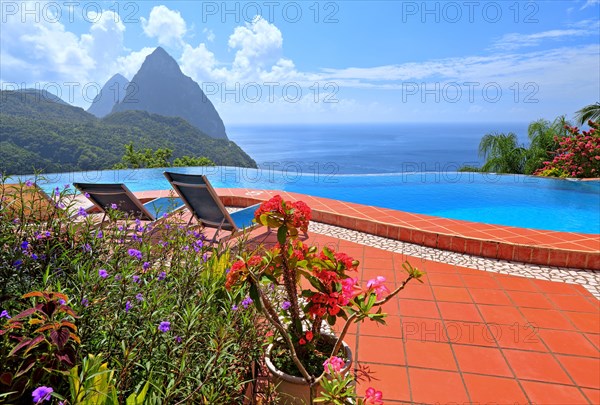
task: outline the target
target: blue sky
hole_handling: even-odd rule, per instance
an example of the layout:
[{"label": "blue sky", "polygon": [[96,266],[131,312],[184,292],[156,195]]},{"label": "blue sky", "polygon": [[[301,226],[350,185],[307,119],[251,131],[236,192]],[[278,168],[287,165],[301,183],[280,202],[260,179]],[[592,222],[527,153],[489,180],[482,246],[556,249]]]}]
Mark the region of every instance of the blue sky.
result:
[{"label": "blue sky", "polygon": [[203,1],[134,2],[128,1],[80,1],[18,2],[1,0],[0,79],[2,88],[27,87],[45,88],[72,103],[87,109],[98,88],[116,72],[131,79],[145,58],[157,46],[162,46],[178,61],[184,73],[199,82],[227,124],[253,123],[428,122],[524,122],[566,114],[570,118],[577,109],[600,100],[600,0],[542,1],[272,1],[241,2]]}]

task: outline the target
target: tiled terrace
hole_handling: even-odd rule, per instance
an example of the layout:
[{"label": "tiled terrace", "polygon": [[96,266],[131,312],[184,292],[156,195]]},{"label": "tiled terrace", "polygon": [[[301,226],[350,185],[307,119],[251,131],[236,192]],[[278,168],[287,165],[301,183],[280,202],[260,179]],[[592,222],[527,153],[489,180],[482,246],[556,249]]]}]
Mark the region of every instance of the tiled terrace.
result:
[{"label": "tiled terrace", "polygon": [[[287,200],[301,200],[307,203],[313,211],[313,219],[320,222],[424,246],[495,259],[511,260],[542,265],[600,270],[600,235],[537,230],[470,222],[399,211],[280,191],[241,189],[218,189],[217,191],[225,204],[232,206],[248,206],[268,199],[277,193]],[[168,195],[168,191],[136,193],[143,197]]]},{"label": "tiled terrace", "polygon": [[352,327],[346,339],[355,353],[359,368],[366,367],[371,371],[372,381],[359,383],[359,393],[371,385],[383,391],[386,403],[427,403],[568,404],[600,404],[600,302],[581,286],[486,272],[414,258],[320,235],[312,235],[310,241],[319,245],[326,244],[352,255],[361,261],[360,276],[363,281],[381,274],[394,283],[400,283],[405,276],[401,266],[405,259],[426,272],[424,283],[411,282],[398,298],[387,303],[384,309],[389,315],[386,326],[365,323]]},{"label": "tiled terrace", "polygon": [[[354,353],[357,370],[368,370],[372,380],[359,382],[358,389],[361,394],[370,386],[382,391],[386,403],[462,404],[467,403],[490,404],[600,404],[600,302],[580,285],[540,280],[484,271],[412,257],[332,237],[311,233],[308,243],[327,245],[351,255],[361,261],[360,276],[363,281],[382,274],[390,283],[390,288],[404,279],[404,273],[401,266],[406,259],[426,273],[423,285],[412,281],[399,296],[385,305],[384,310],[388,313],[387,326],[365,323],[353,326],[346,338]],[[418,216],[370,207],[356,207],[350,204],[302,196],[320,220],[327,215],[339,215],[338,221],[346,221],[349,213],[355,225],[367,217],[373,219],[375,234],[380,223],[402,221],[402,227],[409,226],[411,220],[422,221]],[[538,240],[528,230],[519,230],[523,238],[518,240],[516,230],[511,237],[484,227],[490,239],[503,239],[507,244],[524,242],[545,248],[562,247],[567,251],[564,261],[569,263],[570,251],[591,253],[586,260],[598,254],[598,239],[585,235],[564,234],[569,243],[548,237]],[[271,196],[270,192],[219,190],[227,204],[244,205]],[[421,224],[421,229],[444,226],[448,230],[457,231],[458,221],[443,220],[439,223]],[[464,233],[473,232],[483,232],[464,227]],[[145,197],[158,194],[154,192],[139,195]],[[286,198],[298,196],[281,193]]]}]

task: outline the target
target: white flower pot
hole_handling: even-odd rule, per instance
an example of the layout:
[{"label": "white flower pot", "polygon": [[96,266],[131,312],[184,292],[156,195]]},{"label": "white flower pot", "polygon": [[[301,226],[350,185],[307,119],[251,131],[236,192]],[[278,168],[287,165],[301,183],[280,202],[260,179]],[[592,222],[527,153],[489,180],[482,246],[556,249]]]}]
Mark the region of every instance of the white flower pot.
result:
[{"label": "white flower pot", "polygon": [[[287,374],[277,369],[271,361],[271,352],[274,344],[270,344],[267,348],[265,355],[265,362],[270,374],[271,383],[279,394],[280,403],[286,405],[311,405],[313,399],[319,396],[321,389],[319,382],[322,378],[327,378],[324,373],[317,378],[311,396],[311,387],[304,378],[299,377]],[[346,354],[346,361],[344,367],[340,372],[344,374],[350,371],[352,363],[352,353],[349,346],[343,341],[342,346]]]}]

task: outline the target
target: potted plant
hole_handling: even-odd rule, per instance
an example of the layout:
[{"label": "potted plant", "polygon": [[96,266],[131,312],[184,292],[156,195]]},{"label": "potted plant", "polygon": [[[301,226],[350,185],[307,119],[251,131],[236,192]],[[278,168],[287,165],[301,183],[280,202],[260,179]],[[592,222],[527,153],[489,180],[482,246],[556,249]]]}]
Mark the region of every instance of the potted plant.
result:
[{"label": "potted plant", "polygon": [[[278,195],[262,204],[255,213],[255,222],[277,230],[277,243],[271,248],[260,247],[251,252],[243,252],[227,273],[226,288],[245,283],[250,295],[242,302],[245,307],[253,302],[273,329],[273,342],[267,350],[266,361],[280,392],[293,388],[291,396],[296,399],[292,403],[311,402],[324,391],[317,389],[326,372],[338,372],[346,385],[351,384],[351,378],[345,378],[351,362],[351,354],[343,339],[351,323],[363,321],[367,319],[384,324],[385,315],[380,307],[401,291],[411,279],[420,280],[422,273],[405,262],[404,266],[409,276],[391,293],[385,285],[385,279],[380,277],[370,280],[364,287],[360,286],[357,276],[358,261],[343,253],[324,247],[308,246],[298,236],[301,230],[306,235],[312,211],[305,203],[285,201]],[[334,336],[332,328],[340,318],[346,322],[338,336]],[[326,391],[336,384],[321,384]]]}]

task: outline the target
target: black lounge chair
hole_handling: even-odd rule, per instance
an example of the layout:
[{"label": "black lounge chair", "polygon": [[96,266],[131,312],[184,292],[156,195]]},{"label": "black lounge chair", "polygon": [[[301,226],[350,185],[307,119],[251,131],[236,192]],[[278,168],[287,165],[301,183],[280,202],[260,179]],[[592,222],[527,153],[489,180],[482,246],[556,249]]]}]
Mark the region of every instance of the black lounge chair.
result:
[{"label": "black lounge chair", "polygon": [[[228,213],[206,176],[202,175],[198,175],[169,172],[164,172],[164,175],[187,207],[192,215],[190,219],[195,218],[203,226],[217,229],[211,243],[231,238],[246,229],[251,229],[259,224],[253,222],[254,213],[260,204],[254,205],[233,213]],[[225,238],[217,239],[218,235],[222,229],[231,233]]]},{"label": "black lounge chair", "polygon": [[99,208],[104,214],[103,221],[106,216],[106,210],[115,205],[117,209],[143,221],[149,221],[154,222],[162,218],[164,214],[170,214],[178,209],[183,208],[184,204],[181,199],[174,197],[163,197],[154,199],[146,203],[142,203],[124,184],[119,183],[115,184],[87,183],[73,183],[74,187],[91,200],[95,207]]}]

